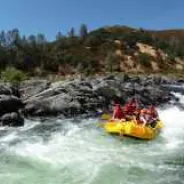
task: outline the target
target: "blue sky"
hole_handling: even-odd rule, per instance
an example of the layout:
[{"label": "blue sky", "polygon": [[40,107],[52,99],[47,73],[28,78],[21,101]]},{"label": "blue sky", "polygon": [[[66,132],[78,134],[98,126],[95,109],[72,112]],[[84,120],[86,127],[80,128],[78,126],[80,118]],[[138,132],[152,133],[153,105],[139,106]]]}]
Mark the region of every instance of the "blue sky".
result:
[{"label": "blue sky", "polygon": [[107,25],[113,25],[117,24],[122,25],[126,25],[134,27],[142,27],[148,29],[161,29],[180,28],[184,28],[184,0],[0,0],[0,30],[8,30],[14,28],[18,28],[22,34],[31,34],[44,33],[48,39],[54,39],[57,32],[60,31],[65,35],[71,27],[75,27],[77,31],[79,27],[82,23],[87,24],[90,30]]}]

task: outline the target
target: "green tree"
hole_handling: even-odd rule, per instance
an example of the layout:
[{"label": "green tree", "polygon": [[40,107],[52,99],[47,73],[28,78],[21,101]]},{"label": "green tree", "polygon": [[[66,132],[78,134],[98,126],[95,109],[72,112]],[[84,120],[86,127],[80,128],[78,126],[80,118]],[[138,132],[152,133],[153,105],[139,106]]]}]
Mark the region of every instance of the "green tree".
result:
[{"label": "green tree", "polygon": [[30,35],[28,38],[28,42],[33,45],[36,45],[36,36],[34,35]]},{"label": "green tree", "polygon": [[70,38],[74,38],[75,36],[75,29],[72,27],[68,34]]},{"label": "green tree", "polygon": [[106,59],[106,66],[108,71],[111,72],[111,73],[116,71],[120,71],[120,57],[116,55],[115,54],[110,52],[107,56]]},{"label": "green tree", "polygon": [[0,34],[0,44],[1,46],[5,46],[6,44],[6,36],[4,31],[3,30]]},{"label": "green tree", "polygon": [[8,63],[7,62],[7,53],[5,49],[5,48],[0,45],[0,71],[4,69]]},{"label": "green tree", "polygon": [[61,32],[58,32],[56,35],[56,41],[57,41],[63,38],[63,36]]},{"label": "green tree", "polygon": [[87,37],[88,33],[88,29],[86,25],[84,24],[82,24],[80,28],[80,37],[81,39],[85,39]]},{"label": "green tree", "polygon": [[40,34],[37,35],[36,40],[37,44],[42,44],[42,45],[46,43],[46,40],[45,35],[40,33]]}]

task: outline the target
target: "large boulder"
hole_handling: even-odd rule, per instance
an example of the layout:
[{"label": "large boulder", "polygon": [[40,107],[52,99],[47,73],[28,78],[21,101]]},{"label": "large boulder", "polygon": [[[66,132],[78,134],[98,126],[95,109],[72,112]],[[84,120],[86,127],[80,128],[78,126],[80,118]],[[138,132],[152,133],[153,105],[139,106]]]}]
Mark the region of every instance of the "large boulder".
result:
[{"label": "large boulder", "polygon": [[20,97],[20,93],[18,87],[19,86],[12,85],[9,83],[0,83],[0,95],[13,95],[17,97]]},{"label": "large boulder", "polygon": [[24,124],[24,118],[17,112],[11,112],[13,113],[8,113],[3,115],[1,118],[1,122],[2,126],[11,126],[16,127],[23,126]]},{"label": "large boulder", "polygon": [[19,89],[20,87],[20,91],[23,98],[26,99],[29,97],[36,95],[41,92],[47,89],[48,87],[49,89],[50,83],[50,82],[46,80],[38,80],[34,79],[36,80],[28,80],[24,81],[21,83]]},{"label": "large boulder", "polygon": [[24,103],[22,102],[20,98],[20,94],[18,86],[12,85],[9,83],[0,83],[0,113],[1,125],[4,126],[22,126],[24,123],[24,118],[19,114],[19,110],[23,108],[24,107]]},{"label": "large boulder", "polygon": [[25,107],[24,112],[27,115],[38,116],[51,115],[66,114],[70,112],[71,114],[74,113],[74,114],[81,110],[81,105],[78,101],[73,99],[70,95],[62,93],[62,94],[57,95],[42,99],[41,100],[36,98],[29,101]]},{"label": "large boulder", "polygon": [[6,95],[0,95],[0,116],[2,116],[4,114],[11,112],[16,112],[20,109],[24,107],[24,104],[18,97]]}]

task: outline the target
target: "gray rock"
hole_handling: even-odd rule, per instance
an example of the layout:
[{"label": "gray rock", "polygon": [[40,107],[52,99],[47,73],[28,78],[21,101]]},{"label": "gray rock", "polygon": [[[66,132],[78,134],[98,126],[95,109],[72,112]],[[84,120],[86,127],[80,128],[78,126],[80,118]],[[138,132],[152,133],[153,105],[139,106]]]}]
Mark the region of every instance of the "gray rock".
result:
[{"label": "gray rock", "polygon": [[[59,94],[61,95],[52,96],[48,98],[42,100],[38,99],[35,99],[31,101],[25,106],[24,113],[28,115],[38,116],[43,115],[54,115],[61,114],[61,113],[65,114],[71,110],[76,110],[76,112],[80,111],[81,109],[81,104],[76,100],[67,94]],[[73,111],[72,113],[74,113]]]},{"label": "gray rock", "polygon": [[10,83],[0,83],[0,95],[13,95],[17,97],[20,97],[20,93],[18,87],[18,86],[11,85]]},{"label": "gray rock", "polygon": [[16,112],[11,112],[13,113],[8,113],[3,115],[1,118],[2,127],[3,126],[11,126],[16,127],[23,126],[24,124],[24,119],[20,114]]},{"label": "gray rock", "polygon": [[117,91],[117,89],[113,88],[109,86],[110,87],[106,86],[105,87],[101,87],[99,88],[95,91],[97,94],[97,95],[105,97],[107,99],[112,99],[116,96],[118,96]]},{"label": "gray rock", "polygon": [[22,102],[20,98],[20,94],[18,86],[12,85],[8,83],[0,83],[0,116],[2,121],[2,125],[15,126],[19,126],[23,125],[24,121],[23,117],[20,116],[18,112],[21,109],[24,107],[24,103]]},{"label": "gray rock", "polygon": [[182,84],[184,84],[184,79],[181,79],[177,80],[177,83]]},{"label": "gray rock", "polygon": [[23,81],[20,85],[20,91],[23,98],[25,99],[31,96],[37,95],[39,93],[49,88],[50,84],[50,82],[46,80],[26,80],[28,81]]},{"label": "gray rock", "polygon": [[17,97],[14,96],[0,95],[0,115],[2,115],[6,113],[12,112],[16,112],[20,109],[24,107],[24,105],[22,101]]},{"label": "gray rock", "polygon": [[154,104],[159,105],[169,102],[172,99],[174,99],[173,95],[171,94],[169,90],[164,90],[161,88],[163,81],[167,81],[166,79],[158,78],[153,76],[145,77],[131,77],[124,75],[122,76],[111,76],[103,78],[95,79],[89,79],[81,80],[77,79],[72,81],[62,81],[51,84],[49,88],[45,86],[45,90],[41,89],[39,93],[33,95],[26,100],[26,105],[24,111],[25,115],[39,116],[63,115],[67,116],[85,113],[88,112],[95,112],[96,109],[102,109],[111,107],[113,101],[115,101],[123,104],[127,99],[132,97],[137,96],[144,105]]},{"label": "gray rock", "polygon": [[184,85],[171,85],[165,84],[167,85],[163,85],[161,86],[162,90],[170,92],[168,91],[171,91],[183,94],[184,96]]}]

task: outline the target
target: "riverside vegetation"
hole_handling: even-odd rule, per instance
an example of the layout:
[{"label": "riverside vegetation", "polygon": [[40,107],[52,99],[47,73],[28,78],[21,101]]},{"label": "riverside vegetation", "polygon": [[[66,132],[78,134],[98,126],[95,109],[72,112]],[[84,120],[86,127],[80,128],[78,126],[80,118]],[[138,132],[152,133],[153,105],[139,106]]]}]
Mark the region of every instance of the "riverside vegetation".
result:
[{"label": "riverside vegetation", "polygon": [[[15,80],[25,79],[25,76],[46,76],[49,74],[58,74],[63,76],[68,75],[77,74],[92,75],[96,73],[115,72],[138,73],[178,73],[182,75],[184,68],[184,63],[183,59],[184,55],[184,30],[178,30],[154,31],[149,31],[142,29],[135,29],[123,26],[103,27],[93,31],[89,32],[87,26],[82,24],[78,34],[73,27],[67,34],[63,36],[61,32],[57,33],[55,41],[47,41],[46,37],[42,34],[26,36],[22,35],[18,29],[14,29],[10,31],[1,31],[0,36],[0,72],[4,71],[12,73],[15,73]],[[11,76],[7,78],[5,73],[3,72],[2,79],[13,80]]]}]

